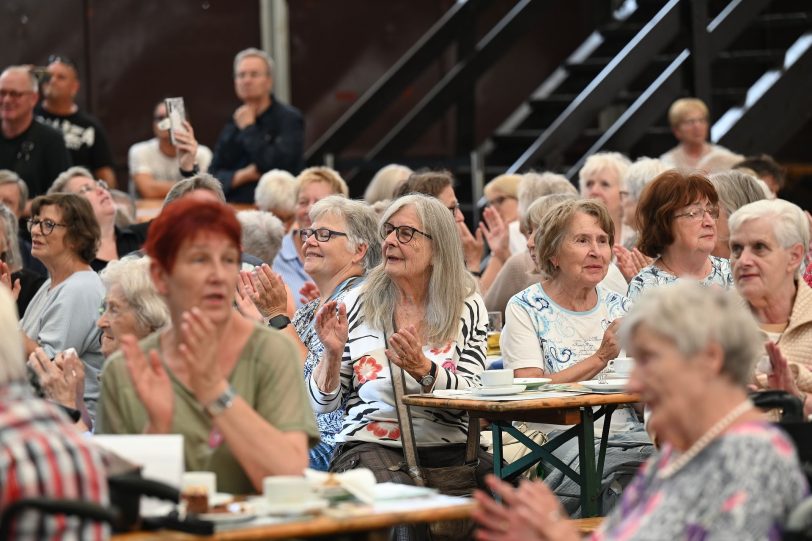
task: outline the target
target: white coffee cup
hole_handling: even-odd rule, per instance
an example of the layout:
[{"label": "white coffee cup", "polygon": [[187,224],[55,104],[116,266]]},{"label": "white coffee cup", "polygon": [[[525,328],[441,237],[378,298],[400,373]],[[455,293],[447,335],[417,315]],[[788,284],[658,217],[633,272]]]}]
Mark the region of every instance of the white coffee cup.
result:
[{"label": "white coffee cup", "polygon": [[476,375],[473,378],[476,385],[483,387],[503,387],[513,385],[514,375],[512,369],[497,369],[493,370],[487,370]]},{"label": "white coffee cup", "polygon": [[196,491],[205,490],[210,503],[216,492],[216,473],[208,471],[190,471],[182,474],[181,481],[181,493],[188,491]]},{"label": "white coffee cup", "polygon": [[630,357],[618,357],[618,358],[611,360],[607,363],[609,369],[619,376],[629,376],[633,370],[635,361]]},{"label": "white coffee cup", "polygon": [[270,476],[263,479],[263,494],[268,503],[277,504],[281,503],[294,504],[305,502],[311,499],[315,496],[311,482],[304,477],[300,476]]}]

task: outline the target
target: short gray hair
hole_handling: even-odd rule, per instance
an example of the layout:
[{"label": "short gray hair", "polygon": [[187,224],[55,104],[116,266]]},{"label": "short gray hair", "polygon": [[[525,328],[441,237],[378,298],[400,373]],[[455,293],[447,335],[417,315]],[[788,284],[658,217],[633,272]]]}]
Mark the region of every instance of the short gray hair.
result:
[{"label": "short gray hair", "polygon": [[767,185],[763,181],[740,170],[730,170],[713,174],[708,177],[719,197],[719,203],[726,211],[728,216],[732,214],[738,209],[752,202],[772,198]]},{"label": "short gray hair", "polygon": [[241,240],[242,250],[271,265],[281,246],[285,231],[282,222],[270,212],[259,210],[245,210],[237,212],[236,216],[242,227]]},{"label": "short gray hair", "polygon": [[95,177],[89,169],[81,166],[73,166],[64,171],[56,178],[48,189],[47,194],[62,193],[67,193],[67,185],[72,178],[83,177],[95,180]]},{"label": "short gray hair", "polygon": [[626,170],[623,181],[628,197],[634,201],[638,201],[645,186],[661,173],[669,168],[660,160],[655,158],[641,157],[629,166]]},{"label": "short gray hair", "polygon": [[570,181],[562,175],[550,172],[528,172],[523,175],[518,188],[517,193],[519,213],[521,217],[527,212],[531,204],[537,199],[544,196],[559,193],[570,193],[578,196],[578,191]]},{"label": "short gray hair", "polygon": [[605,169],[612,170],[616,172],[618,179],[618,186],[621,191],[626,191],[625,178],[625,174],[627,169],[631,164],[630,160],[623,154],[616,152],[598,152],[588,157],[583,166],[579,172],[579,187],[581,192],[584,192],[586,179]]},{"label": "short gray hair", "polygon": [[[462,245],[453,216],[441,202],[434,197],[422,194],[411,194],[399,198],[392,203],[381,219],[382,224],[386,222],[397,212],[408,205],[414,208],[423,229],[431,238],[432,255],[425,318],[427,343],[435,344],[454,339],[465,299],[476,291],[477,284],[472,276],[465,268]],[[370,326],[391,335],[393,328],[393,315],[396,308],[397,289],[381,263],[370,271],[364,285],[365,295],[362,310],[364,318]]]},{"label": "short gray hair", "polygon": [[234,74],[236,76],[238,65],[244,59],[248,57],[257,57],[262,59],[266,63],[269,76],[273,76],[274,62],[270,55],[264,51],[253,47],[242,50],[235,55],[233,66]]},{"label": "short gray hair", "polygon": [[263,174],[256,186],[254,196],[256,205],[260,210],[279,213],[284,215],[293,215],[296,209],[296,195],[297,189],[296,178],[286,170],[274,169]]},{"label": "short gray hair", "polygon": [[108,292],[113,286],[119,286],[125,299],[133,310],[135,318],[145,331],[145,335],[161,328],[168,324],[170,319],[168,307],[154,285],[150,277],[150,259],[147,255],[142,257],[131,255],[112,261],[100,272],[99,276]]},{"label": "short gray hair", "polygon": [[208,190],[214,193],[221,202],[225,203],[226,199],[221,182],[215,177],[207,173],[200,173],[192,177],[185,178],[175,183],[165,197],[162,207],[165,207],[174,200],[178,199],[195,190],[202,189]]},{"label": "short gray hair", "polygon": [[0,334],[3,338],[0,342],[0,386],[4,386],[12,382],[25,380],[27,373],[24,358],[24,353],[21,335],[18,329],[18,317],[16,304],[7,288],[0,286]]},{"label": "short gray hair", "polygon": [[322,216],[327,214],[343,218],[346,225],[346,232],[352,254],[361,245],[366,245],[367,249],[361,264],[365,271],[368,271],[380,263],[382,250],[377,217],[373,209],[367,204],[361,201],[351,200],[338,195],[331,195],[314,204],[309,213],[310,219],[314,222]]},{"label": "short gray hair", "polygon": [[24,180],[22,180],[16,172],[2,168],[0,171],[0,186],[15,183],[20,194],[18,208],[10,210],[20,213],[24,212],[29,195],[28,187]]},{"label": "short gray hair", "polygon": [[607,234],[610,247],[614,246],[614,224],[605,205],[602,201],[590,199],[577,199],[559,203],[553,206],[544,216],[535,234],[536,260],[540,273],[551,278],[556,277],[561,270],[552,263],[552,258],[558,255],[572,221],[576,214],[581,213],[594,217],[603,231]]},{"label": "short gray hair", "polygon": [[8,246],[6,252],[6,261],[12,273],[22,269],[22,260],[19,248],[18,227],[18,223],[16,215],[4,204],[0,203],[0,225],[6,238]]},{"label": "short gray hair", "polygon": [[743,388],[751,381],[755,363],[764,353],[759,327],[750,312],[735,293],[706,287],[692,280],[679,280],[674,283],[647,289],[634,304],[621,323],[619,337],[624,348],[629,349],[635,331],[643,325],[655,333],[672,342],[684,357],[691,357],[712,343],[719,344],[723,353],[723,362],[721,372],[730,378],[731,382]]},{"label": "short gray hair", "polygon": [[579,199],[578,193],[557,193],[543,196],[537,199],[531,204],[526,213],[522,216],[520,225],[522,229],[528,233],[538,228],[544,217],[553,207],[562,202]]},{"label": "short gray hair", "polygon": [[771,225],[773,233],[778,244],[784,248],[788,248],[800,243],[803,247],[803,257],[800,262],[805,261],[810,239],[809,224],[806,216],[802,209],[793,203],[780,199],[764,199],[744,205],[731,214],[728,221],[729,229],[732,235],[745,223],[752,220],[763,218]]},{"label": "short gray hair", "polygon": [[389,164],[378,170],[366,188],[363,199],[369,204],[373,204],[383,200],[392,200],[396,191],[400,186],[413,172],[413,170],[405,166],[397,164]]},{"label": "short gray hair", "polygon": [[25,66],[16,65],[12,65],[4,69],[2,73],[0,73],[0,77],[6,73],[15,72],[23,74],[27,76],[29,80],[30,86],[30,90],[37,93],[39,92],[39,85],[37,77],[34,73],[29,67]]}]

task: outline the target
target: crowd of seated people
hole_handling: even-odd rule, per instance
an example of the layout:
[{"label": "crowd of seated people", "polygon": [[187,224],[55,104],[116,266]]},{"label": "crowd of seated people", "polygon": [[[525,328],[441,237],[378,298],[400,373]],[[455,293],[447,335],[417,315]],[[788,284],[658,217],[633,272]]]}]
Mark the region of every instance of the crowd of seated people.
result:
[{"label": "crowd of seated people", "polygon": [[[684,537],[694,530],[774,532],[807,490],[790,443],[768,426],[747,400],[746,388],[783,390],[801,398],[806,414],[812,413],[812,296],[802,273],[809,263],[810,221],[798,206],[774,197],[784,178],[768,156],[742,157],[707,142],[708,110],[699,100],[679,100],[668,114],[679,146],[659,158],[633,161],[618,152],[600,152],[586,159],[576,184],[550,171],[497,176],[485,185],[481,223],[469,228],[457,197],[452,172],[384,166],[356,201],[339,171],[323,166],[304,168],[302,114],[273,97],[273,62],[262,50],[246,49],[234,61],[235,93],[241,102],[210,151],[198,142],[190,122],[170,139],[163,102],[153,108],[154,139],[133,145],[130,155],[131,180],[144,197],[165,198],[157,218],[124,226],[111,191],[104,150],[71,148],[71,129],[60,133],[33,118],[63,115],[78,91],[76,67],[64,58],[48,63],[52,79],[42,89],[47,100],[38,106],[39,83],[26,67],[10,67],[0,74],[0,98],[4,104],[0,154],[0,420],[0,510],[22,494],[4,491],[4,480],[14,475],[17,435],[4,431],[22,403],[66,450],[92,448],[92,434],[182,434],[186,469],[216,471],[219,490],[242,494],[260,492],[266,475],[301,475],[306,467],[333,472],[369,467],[377,480],[411,484],[391,377],[393,365],[403,371],[407,393],[469,389],[491,364],[487,354],[488,311],[504,314],[500,361],[518,377],[544,377],[567,384],[598,377],[623,352],[638,359],[628,389],[640,393],[647,409],[621,408],[612,418],[600,497],[609,515],[595,539]],[[563,513],[579,514],[578,488],[548,461],[539,469],[546,481],[511,485],[484,478],[494,464],[484,440],[471,474],[473,484],[499,494],[499,503],[480,493],[476,517],[482,539],[563,539],[574,534]],[[416,452],[424,468],[463,465],[469,419],[462,411],[412,408]],[[108,494],[79,475],[66,494],[106,502]],[[521,428],[534,441],[548,441],[570,428],[566,425],[532,424]],[[555,450],[556,459],[578,470],[579,452],[573,442]],[[71,468],[103,474],[104,464],[91,452]],[[401,539],[423,539],[428,534],[421,526],[400,529]],[[105,533],[79,522],[58,525],[97,536]],[[696,493],[697,478],[721,488]],[[257,209],[236,211],[228,203],[254,204]],[[5,158],[23,152],[24,168]],[[749,460],[733,467],[729,461],[744,452]],[[92,163],[71,162],[71,156],[93,156]],[[712,510],[714,517],[697,516],[698,509]]]}]

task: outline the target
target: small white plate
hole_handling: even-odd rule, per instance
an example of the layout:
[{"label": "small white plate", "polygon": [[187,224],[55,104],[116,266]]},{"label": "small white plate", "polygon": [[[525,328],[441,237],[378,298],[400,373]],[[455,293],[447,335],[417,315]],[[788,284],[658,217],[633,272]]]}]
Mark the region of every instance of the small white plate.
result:
[{"label": "small white plate", "polygon": [[514,378],[514,384],[519,385],[525,385],[527,389],[536,389],[553,381],[549,378]]},{"label": "small white plate", "polygon": [[624,391],[629,379],[607,379],[603,382],[599,382],[598,380],[582,381],[579,384],[591,390],[602,392],[611,392]]},{"label": "small white plate", "polygon": [[511,385],[509,386],[487,387],[472,388],[471,393],[475,395],[486,396],[494,396],[511,395],[521,393],[526,389],[526,385]]},{"label": "small white plate", "polygon": [[209,507],[228,504],[234,501],[234,497],[231,493],[218,492],[209,497]]},{"label": "small white plate", "polygon": [[258,511],[264,514],[278,516],[294,516],[307,514],[326,509],[329,505],[329,500],[318,498],[314,498],[303,502],[292,502],[272,503],[265,500],[258,506]]}]

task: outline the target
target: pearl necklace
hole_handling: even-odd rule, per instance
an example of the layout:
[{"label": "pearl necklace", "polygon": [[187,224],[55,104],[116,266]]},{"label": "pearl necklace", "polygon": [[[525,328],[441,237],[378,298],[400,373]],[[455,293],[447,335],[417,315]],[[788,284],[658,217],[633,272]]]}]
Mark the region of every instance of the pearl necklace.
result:
[{"label": "pearl necklace", "polygon": [[703,434],[695,443],[675,460],[660,470],[657,474],[658,479],[666,479],[674,475],[703,450],[722,432],[729,427],[741,416],[750,410],[754,405],[747,399],[731,411]]}]

